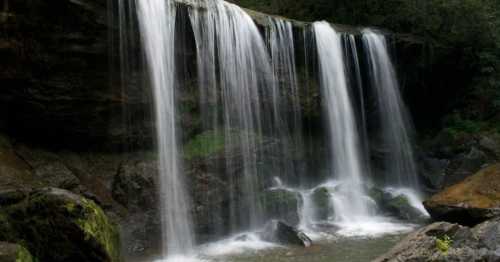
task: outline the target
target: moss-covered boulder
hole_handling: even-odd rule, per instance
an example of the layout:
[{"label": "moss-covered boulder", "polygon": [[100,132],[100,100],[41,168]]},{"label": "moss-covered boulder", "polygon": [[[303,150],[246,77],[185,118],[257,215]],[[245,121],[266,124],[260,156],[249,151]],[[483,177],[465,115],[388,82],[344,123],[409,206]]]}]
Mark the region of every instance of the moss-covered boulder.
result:
[{"label": "moss-covered boulder", "polygon": [[500,164],[496,164],[483,169],[474,175],[459,183],[446,189],[430,198],[430,199],[424,202],[425,207],[433,218],[437,220],[441,220],[468,225],[474,225],[496,216],[500,216]]},{"label": "moss-covered boulder", "polygon": [[101,208],[92,201],[63,189],[49,188],[43,188],[32,192],[23,200],[15,204],[0,208],[0,241],[19,243],[23,244],[40,261],[103,261],[109,262],[120,261],[120,253],[119,234],[116,227],[107,217]]},{"label": "moss-covered boulder", "polygon": [[322,220],[326,220],[334,215],[334,211],[331,199],[332,196],[329,189],[325,187],[319,187],[313,191],[311,196],[313,203],[315,207],[315,219]]},{"label": "moss-covered boulder", "polygon": [[284,189],[274,189],[270,190],[266,190],[262,197],[262,202],[264,206],[264,210],[266,214],[266,216],[270,218],[282,220],[292,225],[296,225],[300,222],[299,213],[299,209],[302,203],[302,199],[299,193],[291,191]]},{"label": "moss-covered boulder", "polygon": [[27,249],[20,245],[6,242],[0,242],[0,261],[5,262],[31,262],[35,261],[30,253]]},{"label": "moss-covered boulder", "polygon": [[409,200],[405,195],[399,194],[392,194],[379,188],[373,187],[368,190],[368,196],[374,200],[381,211],[398,218],[402,220],[416,222],[422,222],[428,219],[425,215],[416,208],[412,206]]}]

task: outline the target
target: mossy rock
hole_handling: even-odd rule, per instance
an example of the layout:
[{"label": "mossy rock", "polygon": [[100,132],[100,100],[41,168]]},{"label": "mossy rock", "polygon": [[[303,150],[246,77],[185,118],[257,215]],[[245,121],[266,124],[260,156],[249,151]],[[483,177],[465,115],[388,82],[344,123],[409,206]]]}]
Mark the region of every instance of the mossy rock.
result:
[{"label": "mossy rock", "polygon": [[315,207],[316,212],[315,217],[316,215],[316,219],[322,220],[326,220],[334,215],[334,211],[333,207],[331,203],[331,196],[332,196],[329,189],[325,187],[320,187],[316,189],[315,189],[312,194],[312,200],[316,208]]},{"label": "mossy rock", "polygon": [[119,234],[116,226],[109,220],[100,207],[90,200],[65,190],[53,188],[45,188],[32,192],[24,201],[0,209],[0,241],[20,243],[27,247],[30,252],[41,261],[102,261],[111,262],[120,261],[120,251]]},{"label": "mossy rock", "polygon": [[0,261],[5,262],[31,262],[36,261],[28,250],[21,245],[10,243],[4,242],[0,242]]},{"label": "mossy rock", "polygon": [[368,190],[369,197],[373,199],[376,203],[379,208],[384,212],[388,214],[403,220],[415,222],[423,222],[428,219],[417,209],[411,205],[407,197],[403,195],[393,195],[379,188],[373,187]]},{"label": "mossy rock", "polygon": [[272,189],[264,192],[261,200],[264,206],[264,210],[268,218],[270,218],[282,220],[290,224],[294,225],[298,224],[300,219],[299,216],[298,211],[302,203],[302,199],[299,193],[290,191],[285,189]]},{"label": "mossy rock", "polygon": [[465,225],[474,225],[495,217],[500,216],[500,164],[496,164],[483,169],[472,176],[457,184],[452,186],[433,196],[424,202],[424,206],[429,212],[432,218],[436,220],[443,220],[449,222],[459,223]]}]

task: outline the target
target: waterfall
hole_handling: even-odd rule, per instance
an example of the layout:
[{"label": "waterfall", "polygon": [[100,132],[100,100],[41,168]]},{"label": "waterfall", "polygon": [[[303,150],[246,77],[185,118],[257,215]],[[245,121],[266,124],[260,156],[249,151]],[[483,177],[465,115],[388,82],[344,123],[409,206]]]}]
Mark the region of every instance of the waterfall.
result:
[{"label": "waterfall", "polygon": [[369,72],[372,87],[375,93],[379,110],[378,115],[380,119],[381,138],[381,142],[385,152],[384,163],[386,178],[386,185],[418,189],[418,178],[413,149],[412,142],[411,122],[401,96],[398,82],[395,70],[390,58],[385,37],[369,29],[363,31],[363,41],[368,56]]},{"label": "waterfall", "polygon": [[[278,163],[275,169],[286,182],[300,184],[302,175],[300,165],[290,160],[303,156],[302,147],[303,149],[302,118],[300,99],[300,95],[297,76],[294,39],[292,23],[279,18],[269,18],[269,25],[266,29],[266,39],[270,50],[271,58],[271,63],[274,73],[275,78],[273,84],[271,93],[272,97],[273,119],[274,131],[276,132],[272,136],[279,140],[281,146],[278,155],[283,156],[280,159],[282,163]],[[288,156],[289,159],[284,159]]]},{"label": "waterfall", "polygon": [[363,179],[362,158],[360,142],[360,138],[356,122],[355,114],[347,84],[345,64],[343,60],[342,41],[338,33],[327,22],[315,22],[313,26],[317,48],[319,64],[319,77],[324,106],[327,112],[327,125],[330,141],[331,160],[332,162],[334,175],[341,181],[343,190],[341,194],[336,195],[334,203],[337,219],[340,221],[350,221],[359,219],[363,219],[369,215],[369,211],[366,201],[363,187],[364,183]]},{"label": "waterfall", "polygon": [[170,1],[162,0],[137,0],[136,2],[142,40],[147,61],[154,98],[155,108],[158,156],[160,179],[160,195],[162,222],[162,234],[164,245],[164,255],[171,256],[186,254],[191,251],[193,244],[193,236],[191,225],[189,202],[188,197],[185,191],[183,178],[178,157],[177,133],[175,117],[176,113],[174,88],[175,84],[174,53],[175,40],[174,42],[175,9]]},{"label": "waterfall", "polygon": [[198,56],[198,71],[200,82],[201,104],[213,108],[217,108],[216,112],[212,112],[210,116],[202,116],[211,118],[209,127],[225,137],[225,164],[227,170],[234,169],[236,165],[241,165],[241,173],[230,175],[230,207],[231,227],[233,231],[242,228],[255,228],[264,222],[262,205],[258,195],[259,190],[262,186],[262,175],[257,163],[263,158],[258,144],[262,142],[264,129],[273,127],[265,118],[273,115],[271,106],[262,100],[272,96],[271,91],[273,87],[273,72],[266,46],[258,29],[249,15],[235,5],[218,0],[208,0],[204,9],[196,8],[189,9],[189,14],[195,37]]},{"label": "waterfall", "polygon": [[[314,91],[315,82],[307,83],[307,88],[300,88],[295,41],[300,35],[294,35],[294,22],[278,18],[268,18],[259,29],[250,16],[236,5],[219,0],[192,0],[186,8],[195,42],[196,66],[196,76],[202,127],[199,133],[213,135],[223,141],[222,148],[213,159],[200,157],[201,161],[213,161],[206,171],[216,173],[213,178],[224,187],[218,196],[212,192],[194,192],[206,195],[209,207],[203,207],[208,222],[218,225],[197,236],[208,239],[253,229],[253,238],[258,238],[256,231],[272,216],[266,216],[265,195],[274,177],[277,187],[290,191],[298,198],[300,222],[297,226],[314,234],[326,224],[334,224],[352,235],[368,232],[385,232],[384,226],[391,226],[389,217],[376,216],[377,203],[366,194],[371,188],[367,119],[365,108],[365,89],[372,88],[378,103],[382,140],[387,150],[385,165],[388,171],[386,186],[392,186],[391,194],[408,196],[413,204],[419,202],[413,194],[399,187],[417,188],[417,176],[411,141],[410,122],[401,98],[394,68],[390,60],[384,36],[368,30],[363,31],[363,42],[366,52],[370,81],[365,80],[363,53],[359,53],[355,35],[337,33],[331,25],[325,22],[314,22],[311,30],[303,32],[305,63],[303,67],[308,82],[311,73],[318,73],[319,89]],[[190,199],[187,194],[179,154],[176,101],[175,48],[178,44],[175,40],[176,7],[173,0],[132,0],[137,11],[140,32],[154,97],[160,178],[160,191],[164,252],[167,257],[192,253],[195,241],[192,226]],[[306,159],[305,146],[313,148],[323,142],[304,140],[301,93],[321,98],[327,139],[328,156],[325,162],[320,144],[316,159]],[[320,172],[328,168],[328,180],[318,185],[324,175],[304,171],[305,161],[311,166],[317,165]],[[328,208],[333,210],[326,216],[318,212],[324,203],[318,203],[318,192],[327,196]],[[313,61],[308,60],[311,51],[308,40],[313,40],[316,50]],[[120,38],[126,39],[126,32],[120,30]],[[121,18],[131,7],[120,11]],[[196,212],[196,218],[206,217]],[[310,99],[313,105],[318,100]]]}]

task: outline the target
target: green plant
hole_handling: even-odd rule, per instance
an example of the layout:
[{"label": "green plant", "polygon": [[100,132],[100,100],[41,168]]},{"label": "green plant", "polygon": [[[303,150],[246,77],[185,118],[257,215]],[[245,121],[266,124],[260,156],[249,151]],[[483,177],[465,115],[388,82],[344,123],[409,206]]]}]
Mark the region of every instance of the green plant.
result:
[{"label": "green plant", "polygon": [[444,254],[447,254],[453,242],[453,240],[447,235],[445,235],[440,238],[437,238],[436,241],[436,248]]}]

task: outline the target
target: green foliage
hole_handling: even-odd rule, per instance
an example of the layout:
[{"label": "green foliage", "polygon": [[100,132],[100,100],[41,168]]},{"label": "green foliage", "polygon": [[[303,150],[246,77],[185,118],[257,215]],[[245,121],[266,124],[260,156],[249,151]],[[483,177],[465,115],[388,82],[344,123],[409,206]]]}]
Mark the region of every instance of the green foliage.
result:
[{"label": "green foliage", "polygon": [[455,136],[462,132],[472,134],[477,133],[484,129],[486,124],[484,122],[476,121],[468,119],[463,119],[461,115],[461,114],[457,113],[452,114],[446,121],[445,126],[446,124],[446,129],[451,135]]},{"label": "green foliage", "polygon": [[188,142],[184,149],[184,156],[186,159],[201,158],[207,157],[211,155],[222,151],[224,148],[225,139],[223,135],[218,133],[214,131],[208,131],[203,133],[196,136]]},{"label": "green foliage", "polygon": [[444,254],[447,254],[453,242],[453,241],[449,236],[445,235],[443,237],[439,238],[436,239],[436,248]]}]

